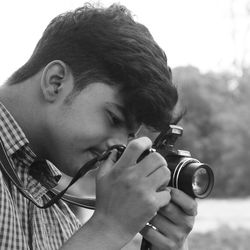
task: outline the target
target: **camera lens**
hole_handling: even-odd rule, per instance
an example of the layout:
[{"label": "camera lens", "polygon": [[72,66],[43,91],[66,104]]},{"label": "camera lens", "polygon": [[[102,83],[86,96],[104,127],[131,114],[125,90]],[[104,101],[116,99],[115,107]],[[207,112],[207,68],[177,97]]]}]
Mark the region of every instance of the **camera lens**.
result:
[{"label": "camera lens", "polygon": [[193,191],[196,196],[202,196],[208,189],[210,181],[210,177],[208,171],[204,168],[200,167],[202,168],[197,169],[193,176],[192,185]]},{"label": "camera lens", "polygon": [[214,177],[212,169],[207,165],[200,162],[197,159],[185,157],[178,162],[180,163],[169,164],[170,170],[171,168],[173,172],[171,182],[171,186],[179,189],[183,191],[189,195],[195,198],[205,198],[209,195],[212,190],[214,183]]}]

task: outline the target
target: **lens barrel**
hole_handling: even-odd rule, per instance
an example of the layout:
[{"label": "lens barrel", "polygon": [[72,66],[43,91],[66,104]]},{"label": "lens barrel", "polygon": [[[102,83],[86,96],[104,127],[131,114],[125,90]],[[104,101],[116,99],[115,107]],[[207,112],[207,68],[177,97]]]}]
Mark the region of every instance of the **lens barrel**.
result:
[{"label": "lens barrel", "polygon": [[201,199],[205,198],[209,195],[213,188],[214,184],[214,177],[213,172],[209,166],[205,164],[201,163],[196,159],[183,157],[176,161],[176,158],[172,161],[168,159],[168,166],[171,171],[171,177],[170,186],[177,188],[183,191],[189,195],[195,198],[199,198]]}]

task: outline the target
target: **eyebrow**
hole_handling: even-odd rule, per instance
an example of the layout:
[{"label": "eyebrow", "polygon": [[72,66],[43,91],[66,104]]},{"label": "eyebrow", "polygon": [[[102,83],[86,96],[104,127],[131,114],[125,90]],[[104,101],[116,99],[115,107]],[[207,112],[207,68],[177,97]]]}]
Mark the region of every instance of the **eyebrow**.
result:
[{"label": "eyebrow", "polygon": [[125,120],[127,115],[126,114],[125,108],[121,105],[117,103],[113,102],[106,102],[107,107],[111,107],[113,108],[114,106],[123,117]]}]

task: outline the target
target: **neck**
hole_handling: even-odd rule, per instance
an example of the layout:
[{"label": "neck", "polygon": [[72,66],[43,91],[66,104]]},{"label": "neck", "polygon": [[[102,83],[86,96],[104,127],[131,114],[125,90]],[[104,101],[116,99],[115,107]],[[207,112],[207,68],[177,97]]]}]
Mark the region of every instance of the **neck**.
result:
[{"label": "neck", "polygon": [[[40,132],[43,129],[39,129],[42,125],[39,107],[34,100],[34,98],[39,98],[35,91],[35,82],[31,83],[32,79],[19,83],[12,85],[6,84],[0,87],[0,100],[11,114],[14,118],[25,134],[30,143],[30,147],[36,154],[41,156],[43,142],[42,144],[42,138],[44,138],[44,134]],[[30,85],[27,87],[28,83]]]}]

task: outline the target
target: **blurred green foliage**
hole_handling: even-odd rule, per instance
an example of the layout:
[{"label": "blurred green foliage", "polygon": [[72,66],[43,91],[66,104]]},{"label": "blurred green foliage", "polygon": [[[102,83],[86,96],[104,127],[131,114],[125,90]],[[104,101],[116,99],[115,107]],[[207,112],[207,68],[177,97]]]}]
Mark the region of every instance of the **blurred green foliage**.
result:
[{"label": "blurred green foliage", "polygon": [[173,70],[173,79],[179,91],[179,103],[178,107],[187,111],[183,118],[179,124],[184,128],[184,132],[177,145],[179,149],[185,149],[190,151],[193,157],[197,158],[201,161],[211,165],[215,174],[215,186],[211,196],[214,197],[240,197],[249,196],[250,192],[250,184],[249,180],[250,176],[250,76],[250,70],[244,70],[242,76],[238,77],[228,73],[208,73],[204,74],[200,73],[198,69],[193,67],[180,67]]}]

